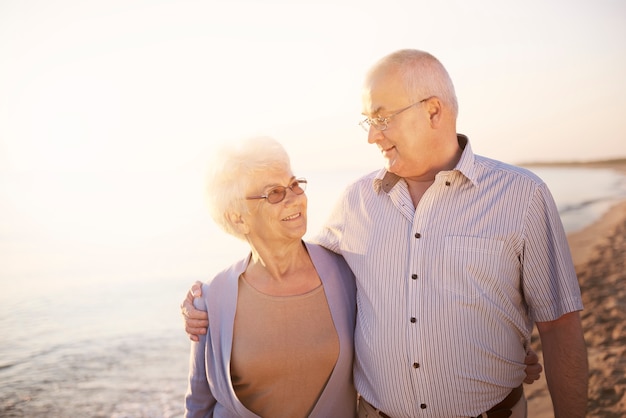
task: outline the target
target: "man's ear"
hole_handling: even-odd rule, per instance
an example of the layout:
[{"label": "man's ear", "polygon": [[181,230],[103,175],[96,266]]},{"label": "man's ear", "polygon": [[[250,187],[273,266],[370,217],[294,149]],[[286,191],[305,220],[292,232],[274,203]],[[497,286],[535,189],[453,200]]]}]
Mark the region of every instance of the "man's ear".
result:
[{"label": "man's ear", "polygon": [[227,214],[227,219],[236,230],[243,235],[247,235],[249,232],[249,228],[247,223],[244,217],[239,213],[232,212]]},{"label": "man's ear", "polygon": [[432,127],[437,127],[441,123],[442,113],[442,104],[438,97],[432,97],[427,103],[427,110],[429,114],[430,123]]}]

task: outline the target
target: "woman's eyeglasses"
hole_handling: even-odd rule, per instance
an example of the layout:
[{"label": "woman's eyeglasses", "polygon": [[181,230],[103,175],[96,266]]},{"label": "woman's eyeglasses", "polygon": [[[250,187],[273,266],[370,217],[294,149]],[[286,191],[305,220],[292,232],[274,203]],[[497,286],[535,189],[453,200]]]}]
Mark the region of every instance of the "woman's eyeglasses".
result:
[{"label": "woman's eyeglasses", "polygon": [[265,195],[256,196],[252,196],[246,197],[247,200],[260,199],[265,199],[271,204],[275,204],[279,203],[285,199],[288,188],[296,195],[300,195],[304,193],[307,185],[307,180],[303,178],[299,178],[294,180],[287,186],[279,186],[272,188],[267,191]]}]

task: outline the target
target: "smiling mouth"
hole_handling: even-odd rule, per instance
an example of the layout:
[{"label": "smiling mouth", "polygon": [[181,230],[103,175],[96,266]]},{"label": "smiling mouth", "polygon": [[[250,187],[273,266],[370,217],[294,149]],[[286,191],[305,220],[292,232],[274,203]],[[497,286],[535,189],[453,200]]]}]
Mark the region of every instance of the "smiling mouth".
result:
[{"label": "smiling mouth", "polygon": [[394,149],[396,148],[393,146],[390,147],[385,149],[386,148],[381,148],[380,151],[383,155],[388,153]]},{"label": "smiling mouth", "polygon": [[288,221],[296,219],[301,217],[302,215],[299,211],[297,214],[291,215],[287,217],[282,219],[284,221]]}]

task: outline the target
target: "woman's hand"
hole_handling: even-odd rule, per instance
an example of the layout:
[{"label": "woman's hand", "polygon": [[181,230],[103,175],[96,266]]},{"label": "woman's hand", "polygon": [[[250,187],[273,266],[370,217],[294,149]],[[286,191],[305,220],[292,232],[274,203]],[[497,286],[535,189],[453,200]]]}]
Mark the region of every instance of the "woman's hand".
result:
[{"label": "woman's hand", "polygon": [[543,368],[539,361],[538,357],[536,352],[529,350],[525,358],[524,362],[526,365],[525,371],[526,373],[526,378],[524,379],[524,383],[531,384],[540,378]]}]

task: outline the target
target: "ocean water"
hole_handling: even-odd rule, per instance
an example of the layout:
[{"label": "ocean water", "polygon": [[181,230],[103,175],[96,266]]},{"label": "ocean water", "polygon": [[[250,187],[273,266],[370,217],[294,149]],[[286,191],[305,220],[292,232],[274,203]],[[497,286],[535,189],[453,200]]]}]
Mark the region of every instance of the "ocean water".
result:
[{"label": "ocean water", "polygon": [[581,229],[590,224],[597,219],[619,200],[626,198],[626,176],[611,169],[594,169],[574,167],[543,167],[531,169],[543,179],[550,188],[557,205],[566,232],[570,233]]},{"label": "ocean water", "polygon": [[[72,247],[78,269],[51,269],[49,264],[37,264],[41,254],[30,256],[24,237],[13,231],[23,230],[18,226],[4,231],[0,239],[6,254],[16,257],[22,251],[23,260],[31,267],[18,271],[0,267],[0,417],[175,417],[182,415],[187,372],[189,343],[182,327],[179,305],[192,281],[206,279],[246,253],[245,245],[218,232],[201,207],[184,215],[186,220],[162,237],[155,237],[134,250],[129,244],[123,251],[104,251],[104,246],[88,247],[100,251],[90,258],[77,246]],[[553,193],[567,231],[572,232],[591,223],[617,201],[626,197],[626,177],[611,170],[572,168],[538,168],[533,170],[547,182]],[[309,230],[312,234],[321,226],[344,186],[361,173],[347,172],[328,173],[317,172],[297,173],[309,178]],[[128,263],[128,254],[144,263]]]}]

